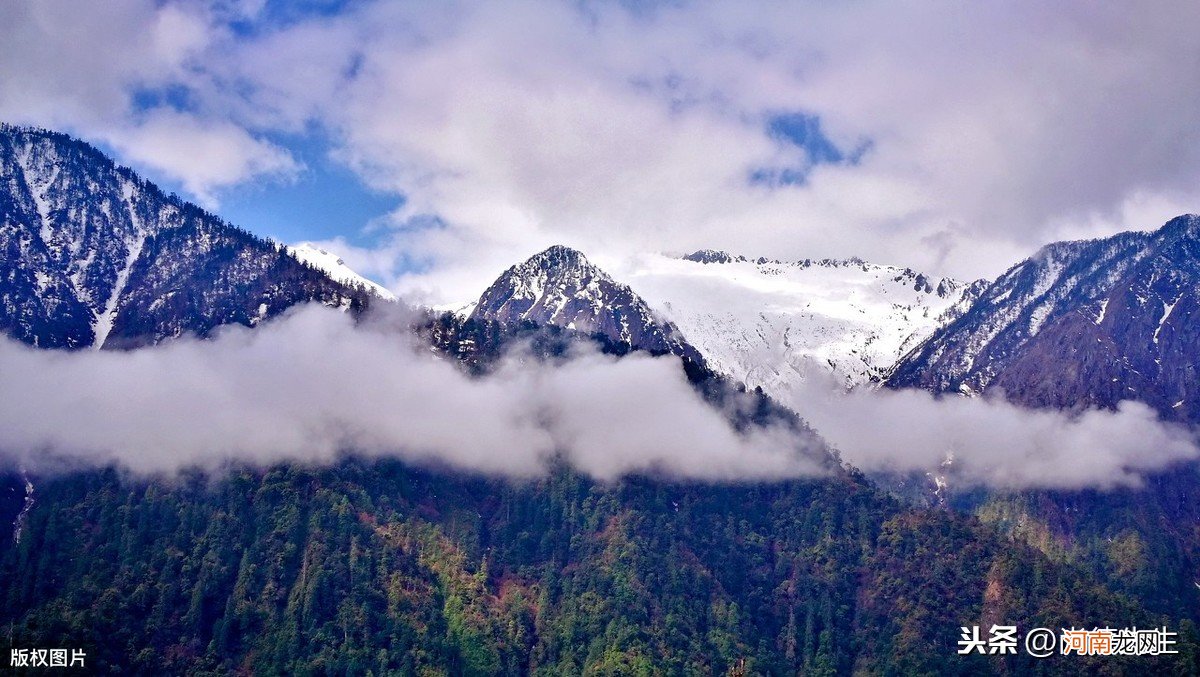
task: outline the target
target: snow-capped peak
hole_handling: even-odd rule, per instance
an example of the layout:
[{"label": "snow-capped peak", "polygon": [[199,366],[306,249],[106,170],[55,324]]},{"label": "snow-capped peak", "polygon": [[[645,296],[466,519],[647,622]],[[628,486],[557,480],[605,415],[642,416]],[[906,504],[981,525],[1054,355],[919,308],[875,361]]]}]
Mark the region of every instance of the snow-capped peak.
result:
[{"label": "snow-capped peak", "polygon": [[1036,407],[1115,406],[1125,400],[1139,400],[1155,408],[1165,418],[1200,421],[1195,374],[1196,289],[1200,289],[1200,216],[1182,215],[1151,232],[1129,231],[1100,239],[1059,242],[1045,246],[1033,256],[1012,267],[984,290],[968,312],[942,328],[896,366],[887,383],[894,387],[920,387],[939,392],[1002,392],[1009,401]]},{"label": "snow-capped peak", "polygon": [[331,278],[344,284],[361,286],[380,297],[390,301],[396,300],[396,296],[384,287],[360,275],[345,264],[344,260],[336,254],[311,242],[303,242],[288,247],[288,251],[297,259],[324,272]]},{"label": "snow-capped peak", "polygon": [[589,262],[583,253],[557,244],[508,269],[482,294],[471,314],[472,318],[512,323],[527,321],[571,329],[585,334],[600,335],[635,348],[656,352],[686,352],[673,327],[659,319],[642,298],[629,287],[616,281],[605,272]]}]

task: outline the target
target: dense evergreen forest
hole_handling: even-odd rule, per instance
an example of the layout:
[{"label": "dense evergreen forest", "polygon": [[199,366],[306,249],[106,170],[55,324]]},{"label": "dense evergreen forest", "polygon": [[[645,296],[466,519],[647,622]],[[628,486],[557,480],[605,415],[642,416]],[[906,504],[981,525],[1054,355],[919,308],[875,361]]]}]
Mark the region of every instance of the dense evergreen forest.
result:
[{"label": "dense evergreen forest", "polygon": [[[397,462],[348,459],[332,469],[282,467],[155,480],[129,478],[112,469],[35,479],[35,501],[19,542],[0,541],[0,623],[12,646],[86,648],[90,669],[102,673],[181,674],[404,674],[417,675],[564,674],[1030,674],[1079,673],[1195,674],[1200,667],[1195,621],[1113,587],[1086,564],[1058,561],[975,520],[944,511],[906,508],[851,471],[821,480],[713,486],[642,477],[601,485],[560,466],[536,481],[502,480],[408,467]],[[957,656],[958,626],[991,623],[1036,627],[1167,625],[1182,632],[1179,656],[1127,658]],[[2,505],[9,519],[20,504],[8,499]]]}]

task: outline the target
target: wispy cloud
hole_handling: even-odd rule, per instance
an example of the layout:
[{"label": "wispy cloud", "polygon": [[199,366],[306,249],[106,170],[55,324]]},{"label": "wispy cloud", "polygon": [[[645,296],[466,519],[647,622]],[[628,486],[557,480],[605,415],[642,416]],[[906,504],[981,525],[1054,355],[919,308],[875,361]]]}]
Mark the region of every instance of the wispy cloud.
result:
[{"label": "wispy cloud", "polygon": [[[265,177],[289,177],[300,169],[290,153],[205,94],[200,84],[211,82],[206,65],[234,39],[227,22],[246,16],[227,3],[156,2],[152,0],[118,0],[100,3],[49,2],[11,2],[0,5],[0,119],[74,133],[116,149],[121,161],[178,184],[207,206],[216,207],[221,189]],[[153,97],[154,105],[147,106],[147,93],[165,91],[177,96]],[[236,91],[225,91],[222,95],[236,98]]]}]

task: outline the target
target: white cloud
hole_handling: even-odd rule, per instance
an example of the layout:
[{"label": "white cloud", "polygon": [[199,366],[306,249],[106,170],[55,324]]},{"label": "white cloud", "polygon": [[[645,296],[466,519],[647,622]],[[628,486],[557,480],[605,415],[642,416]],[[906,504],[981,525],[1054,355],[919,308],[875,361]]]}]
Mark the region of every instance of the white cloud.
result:
[{"label": "white cloud", "polygon": [[[475,378],[405,338],[403,316],[357,327],[346,314],[312,305],[254,330],[232,326],[210,341],[184,339],[132,352],[56,352],[0,341],[5,377],[0,384],[0,456],[33,471],[113,463],[140,473],[172,473],[184,468],[220,469],[230,462],[265,464],[283,461],[330,463],[349,453],[511,476],[530,476],[543,472],[549,459],[559,454],[576,468],[603,481],[638,472],[660,472],[683,478],[723,481],[767,480],[820,475],[825,451],[818,438],[773,427],[736,434],[723,413],[704,402],[686,380],[676,358],[635,354],[619,359],[586,352],[554,364],[526,358],[519,350],[487,377]],[[1128,401],[1117,412],[1089,411],[1077,415],[1025,409],[999,401],[950,397],[936,399],[922,391],[844,392],[815,375],[798,385],[788,400],[849,463],[869,473],[939,472],[948,476],[952,487],[1049,488],[1111,487],[1138,484],[1144,475],[1200,456],[1194,432],[1159,422],[1149,407]]]},{"label": "white cloud", "polygon": [[137,472],[171,473],[185,467],[218,468],[229,462],[263,464],[286,460],[326,464],[349,452],[514,476],[537,475],[555,454],[599,479],[612,479],[631,472],[662,472],[681,477],[722,480],[809,476],[820,472],[810,453],[824,454],[814,442],[774,428],[739,434],[689,386],[676,359],[632,356],[620,360],[590,353],[557,365],[513,358],[487,378],[474,378],[397,334],[394,327],[356,328],[348,315],[314,305],[256,329],[230,328],[211,341],[183,339],[133,352],[53,352],[0,340],[0,359],[6,376],[0,383],[0,452],[31,471],[52,470],[63,465],[116,463]]},{"label": "white cloud", "polygon": [[869,473],[933,473],[945,475],[954,489],[982,486],[997,488],[1063,488],[1137,486],[1148,473],[1200,457],[1197,435],[1181,426],[1160,422],[1151,407],[1132,401],[1122,402],[1117,411],[1089,410],[1073,414],[1050,410],[1031,410],[997,399],[948,396],[938,398],[920,389],[902,391],[858,389],[847,393],[815,376],[795,386],[786,403],[802,413],[818,432],[839,450],[845,461]]},{"label": "white cloud", "polygon": [[49,0],[42,2],[5,2],[0,7],[0,114],[7,121],[84,130],[91,133],[106,124],[113,124],[129,112],[129,96],[133,89],[170,83],[183,76],[185,60],[199,53],[207,43],[209,27],[202,16],[174,5],[159,6],[150,0],[116,0],[100,3],[84,3]]},{"label": "white cloud", "polygon": [[[337,140],[337,154],[377,186],[404,193],[409,202],[394,220],[407,225],[415,214],[436,214],[446,226],[433,232],[401,228],[388,251],[435,262],[433,269],[398,280],[399,287],[445,297],[482,286],[502,267],[553,241],[578,246],[595,255],[716,247],[780,257],[852,255],[967,277],[995,274],[1045,241],[1155,226],[1173,211],[1192,210],[1200,196],[1200,93],[1191,85],[1200,51],[1195,4],[1177,2],[1147,6],[1025,2],[944,7],[911,3],[665,3],[631,13],[619,3],[523,2],[512,3],[352,4],[339,15],[260,26],[247,37],[222,29],[219,10],[170,5],[174,19],[123,23],[111,43],[71,42],[48,30],[30,31],[32,6],[21,5],[9,45],[45,40],[53,47],[10,50],[1,110],[72,124],[95,102],[117,109],[126,90],[138,81],[181,83],[194,96],[198,127],[236,125],[250,134],[221,151],[238,157],[218,169],[164,160],[153,165],[181,175],[198,191],[286,169],[283,152],[261,141],[263,131],[302,133],[315,124]],[[800,110],[821,116],[822,128],[845,150],[872,142],[858,166],[818,166],[804,185],[770,190],[745,180],[756,167],[804,164],[804,152],[764,133],[769,114]],[[122,35],[125,23],[183,37],[165,42]],[[111,65],[89,56],[105,49],[118,55]],[[72,27],[80,22],[57,16],[49,25]],[[81,21],[114,23],[110,17],[85,16]],[[137,5],[88,11],[109,14]]]},{"label": "white cloud", "polygon": [[[406,281],[410,287],[447,287],[445,271],[476,270],[476,288],[501,260],[510,262],[550,242],[565,242],[593,251],[721,247],[780,256],[850,255],[947,270],[960,275],[994,274],[1037,245],[1056,237],[1158,225],[1127,207],[1136,201],[1186,206],[1197,197],[1200,144],[1180,143],[1200,130],[1189,66],[1200,52],[1188,6],[1144,8],[1030,4],[946,8],[869,3],[849,5],[742,5],[687,3],[633,16],[615,4],[523,3],[505,5],[454,3],[429,11],[383,4],[270,37],[269,45],[287,44],[288,69],[328,75],[319,84],[287,89],[269,61],[239,58],[237,71],[245,81],[263,83],[264,96],[285,120],[308,115],[339,131],[345,156],[377,185],[405,192],[410,201],[404,214],[437,213],[449,226],[439,233],[401,232],[402,247],[433,255],[444,267]],[[791,109],[821,114],[823,126],[847,150],[870,138],[871,149],[855,167],[819,167],[804,187],[770,190],[745,181],[754,167],[802,163],[803,152],[766,137],[766,115]],[[321,63],[356,63],[338,77],[304,56],[304,44],[315,47]]]},{"label": "white cloud", "polygon": [[241,127],[230,123],[202,121],[191,115],[159,110],[149,115],[134,127],[114,130],[109,137],[110,142],[130,161],[153,168],[181,180],[185,188],[202,203],[209,207],[217,205],[216,190],[262,176],[294,176],[301,168],[288,152],[266,141],[254,137]]},{"label": "white cloud", "polygon": [[121,154],[121,160],[182,183],[185,189],[208,206],[216,206],[215,190],[263,176],[289,175],[298,169],[289,152],[251,133],[243,123],[230,117],[223,106],[205,108],[209,102],[197,101],[197,110],[179,110],[165,105],[142,111],[135,101],[137,93],[185,89],[207,82],[206,62],[228,46],[231,37],[220,23],[227,16],[219,5],[209,7],[200,3],[133,0],[90,3],[52,1],[10,2],[0,5],[0,120],[53,128],[109,143]]}]

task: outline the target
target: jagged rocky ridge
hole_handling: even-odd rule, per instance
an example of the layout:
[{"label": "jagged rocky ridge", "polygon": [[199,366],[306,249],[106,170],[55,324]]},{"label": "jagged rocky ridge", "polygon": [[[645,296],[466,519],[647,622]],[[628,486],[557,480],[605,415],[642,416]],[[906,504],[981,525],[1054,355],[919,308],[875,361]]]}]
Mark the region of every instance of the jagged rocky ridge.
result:
[{"label": "jagged rocky ridge", "polygon": [[1200,287],[1200,217],[1188,215],[1175,218],[1153,233],[1129,232],[1098,240],[1062,242],[1049,245],[996,279],[964,315],[944,326],[899,363],[886,382],[892,387],[917,387],[939,392],[1002,392],[1009,400],[1030,406],[1062,408],[1112,407],[1124,399],[1143,401],[1168,418],[1200,423],[1200,376],[1197,372],[1197,358],[1200,354],[1200,321],[1197,292]]},{"label": "jagged rocky ridge", "polygon": [[94,147],[65,135],[37,129],[0,125],[0,331],[25,343],[47,348],[130,347],[188,333],[204,336],[222,324],[253,325],[307,300],[359,311],[369,305],[374,295],[364,288],[337,282],[314,267],[301,263],[284,248],[232,226],[200,208],[164,192],[126,168],[118,166]]}]

